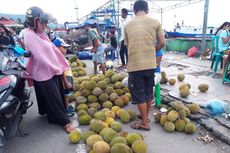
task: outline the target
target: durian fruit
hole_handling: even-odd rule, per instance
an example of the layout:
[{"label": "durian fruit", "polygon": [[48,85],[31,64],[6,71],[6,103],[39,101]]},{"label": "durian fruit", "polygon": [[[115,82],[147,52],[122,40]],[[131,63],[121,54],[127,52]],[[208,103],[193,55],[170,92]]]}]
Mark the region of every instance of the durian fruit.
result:
[{"label": "durian fruit", "polygon": [[181,132],[184,131],[185,127],[186,124],[184,120],[180,119],[178,119],[175,123],[175,127],[177,131]]},{"label": "durian fruit", "polygon": [[106,125],[107,123],[109,127],[114,121],[114,118],[110,117],[106,117],[105,121]]},{"label": "durian fruit", "polygon": [[88,131],[86,132],[81,135],[81,139],[85,142],[86,142],[87,138],[92,135],[96,135],[96,133],[92,131]]},{"label": "durian fruit", "polygon": [[125,94],[129,99],[130,102],[132,98],[131,97],[131,93],[125,93]]},{"label": "durian fruit", "polygon": [[85,86],[86,89],[91,90],[95,88],[96,86],[96,82],[92,81],[88,81]]},{"label": "durian fruit", "polygon": [[89,153],[95,153],[95,152],[92,148],[91,150],[90,148]]},{"label": "durian fruit", "polygon": [[92,135],[87,138],[86,143],[88,146],[93,147],[94,144],[99,141],[103,141],[103,138],[99,135],[95,134],[97,135]]},{"label": "durian fruit", "polygon": [[196,125],[195,124],[190,122],[191,123],[186,124],[185,129],[185,133],[190,134],[194,133],[195,131],[196,133]]},{"label": "durian fruit", "polygon": [[134,153],[147,153],[148,152],[148,148],[147,144],[143,141],[141,140],[137,140],[139,141],[135,141],[132,145],[132,149]]},{"label": "durian fruit", "polygon": [[[80,93],[81,93],[82,96],[87,97],[90,95],[91,95],[91,91],[87,89],[82,89]],[[81,84],[81,86],[82,86],[82,85]]]},{"label": "durian fruit", "polygon": [[116,89],[120,89],[124,87],[123,86],[122,82],[116,82],[114,85],[115,90]]},{"label": "durian fruit", "polygon": [[137,115],[136,112],[130,109],[127,109],[129,110],[125,110],[129,113],[130,117],[130,121],[136,120],[137,119]]},{"label": "durian fruit", "polygon": [[111,87],[107,87],[104,91],[105,93],[109,95],[113,93],[113,88]]},{"label": "durian fruit", "polygon": [[108,78],[109,78],[114,75],[115,72],[112,70],[107,70],[105,73],[105,77]]},{"label": "durian fruit", "polygon": [[90,124],[90,128],[93,132],[100,133],[102,129],[106,127],[106,125],[100,120],[91,120]]},{"label": "durian fruit", "polygon": [[165,122],[164,126],[164,130],[168,132],[173,132],[175,129],[175,124],[173,122],[169,121]]},{"label": "durian fruit", "polygon": [[91,76],[91,81],[97,82],[96,83],[100,80],[98,76],[93,76],[92,78]]},{"label": "durian fruit", "polygon": [[130,117],[129,113],[125,110],[121,112],[119,116],[120,120],[124,123],[128,123],[130,121]]},{"label": "durian fruit", "polygon": [[82,110],[78,111],[77,115],[78,113],[78,117],[82,116],[83,115],[88,115],[88,114],[85,110]]},{"label": "durian fruit", "polygon": [[121,107],[123,107],[125,105],[124,101],[120,98],[119,98],[114,101],[114,105]]},{"label": "durian fruit", "polygon": [[126,111],[125,109],[118,109],[120,110],[116,111],[116,116],[119,117],[120,117],[121,112]]},{"label": "durian fruit", "polygon": [[128,96],[124,95],[123,95],[119,97],[121,98],[120,99],[124,102],[124,105],[127,105],[129,102],[130,101]]},{"label": "durian fruit", "polygon": [[184,106],[183,111],[184,109],[186,113],[186,117],[188,117],[190,114],[190,109],[189,111],[188,107]]},{"label": "durian fruit", "polygon": [[127,138],[128,134],[129,133],[125,131],[121,131],[120,133],[119,131],[119,136],[126,138]]},{"label": "durian fruit", "polygon": [[99,111],[94,114],[94,118],[97,120],[105,121],[106,117],[104,113],[105,112]]},{"label": "durian fruit", "polygon": [[83,115],[79,117],[78,120],[80,125],[88,125],[89,124],[91,120],[91,116],[89,115]]},{"label": "durian fruit", "polygon": [[132,146],[133,143],[138,140],[142,140],[141,136],[139,134],[135,133],[131,133],[129,134],[128,134],[126,138],[129,145]]},{"label": "durian fruit", "polygon": [[87,111],[88,110],[88,106],[85,104],[79,104],[79,106],[78,104],[76,108],[77,112],[81,110],[83,110]]},{"label": "durian fruit", "polygon": [[183,109],[182,109],[178,111],[179,118],[182,119],[186,117],[186,111]]},{"label": "durian fruit", "polygon": [[117,93],[111,93],[109,96],[109,100],[113,102],[114,101],[118,98],[118,97]]},{"label": "durian fruit", "polygon": [[110,153],[110,148],[109,144],[104,141],[100,141],[96,142],[93,146],[93,149],[95,153]]},{"label": "durian fruit", "polygon": [[200,84],[199,84],[198,88],[200,91],[201,92],[206,92],[209,88],[210,87],[206,84],[202,83]]},{"label": "durian fruit", "polygon": [[161,73],[161,79],[160,84],[165,84],[169,81],[168,80],[166,76],[166,74],[163,70]]},{"label": "durian fruit", "polygon": [[114,138],[118,136],[118,134],[115,130],[111,129],[109,129],[109,131],[108,129],[104,135],[103,134],[103,139],[108,143],[110,143]]},{"label": "durian fruit", "polygon": [[154,114],[153,112],[153,116],[156,123],[160,123],[161,116],[161,112],[155,112]]},{"label": "durian fruit", "polygon": [[96,108],[94,109],[99,110],[101,108],[101,104],[99,103],[93,103],[89,104],[90,109],[91,108]]},{"label": "durian fruit", "polygon": [[70,142],[73,143],[78,143],[81,139],[81,134],[76,130],[75,130],[69,134],[68,137]]},{"label": "durian fruit", "polygon": [[167,115],[163,114],[165,115],[161,115],[160,122],[161,125],[164,126],[165,122],[169,121],[168,120]]},{"label": "durian fruit", "polygon": [[189,89],[187,88],[189,87],[185,88],[184,88],[180,90],[180,96],[184,98],[187,98],[190,93]]},{"label": "durian fruit", "polygon": [[103,90],[101,89],[102,88],[96,87],[92,90],[92,94],[95,96],[98,96],[103,93]]},{"label": "durian fruit", "polygon": [[97,84],[97,86],[103,90],[106,89],[107,85],[107,82],[105,81],[99,81]]},{"label": "durian fruit", "polygon": [[100,94],[98,98],[100,102],[103,102],[108,101],[109,96],[105,93],[102,93],[101,96]]},{"label": "durian fruit", "polygon": [[110,117],[115,118],[116,116],[114,112],[109,110],[110,111],[107,111],[104,113],[106,117]]},{"label": "durian fruit", "polygon": [[176,121],[179,115],[178,114],[175,110],[171,110],[168,114],[167,116],[167,120],[172,121],[172,122]]},{"label": "durian fruit", "polygon": [[78,104],[82,104],[87,102],[87,99],[83,96],[77,96],[76,99],[76,103]]},{"label": "durian fruit", "polygon": [[181,84],[179,87],[179,91],[183,89],[183,88],[190,89],[188,85],[189,84]]},{"label": "durian fruit", "polygon": [[190,124],[190,119],[189,118],[185,118],[183,119],[185,123],[186,126],[189,122]]},{"label": "durian fruit", "polygon": [[103,108],[109,108],[109,109],[113,107],[113,103],[110,101],[105,101],[102,105]]},{"label": "durian fruit", "polygon": [[175,85],[176,81],[176,79],[172,78],[171,77],[168,81],[170,85]]},{"label": "durian fruit", "polygon": [[132,149],[130,148],[128,148],[130,147],[122,143],[117,143],[115,144],[111,147],[111,153],[133,153]]},{"label": "durian fruit", "polygon": [[187,106],[190,111],[190,113],[195,114],[199,113],[200,109],[200,106],[198,104],[192,103],[194,104],[188,104]]},{"label": "durian fruit", "polygon": [[100,131],[99,135],[101,135],[103,137],[106,132],[112,128],[107,127],[105,128],[104,129]]},{"label": "durian fruit", "polygon": [[185,79],[185,75],[183,74],[178,74],[177,77],[178,81],[183,81]]},{"label": "durian fruit", "polygon": [[68,59],[68,61],[72,62],[71,63],[77,60],[77,56],[73,55],[75,56],[70,56]]},{"label": "durian fruit", "polygon": [[119,81],[120,77],[118,74],[114,74],[111,78],[111,83],[115,84],[115,83]]},{"label": "durian fruit", "polygon": [[111,147],[116,144],[119,143],[121,143],[127,145],[127,139],[123,137],[119,136],[117,136],[117,137],[113,139],[110,143],[110,145]]},{"label": "durian fruit", "polygon": [[115,89],[115,94],[116,92],[118,96],[122,96],[124,93],[125,92],[121,89]]},{"label": "durian fruit", "polygon": [[122,128],[122,126],[120,122],[115,121],[110,124],[110,128],[111,128],[117,132],[120,132]]},{"label": "durian fruit", "polygon": [[169,103],[173,109],[177,111],[183,109],[184,105],[182,101],[173,101]]},{"label": "durian fruit", "polygon": [[111,112],[112,110],[115,114],[120,108],[119,106],[114,106],[111,108]]},{"label": "durian fruit", "polygon": [[97,97],[93,95],[89,95],[88,98],[87,98],[89,103],[93,103],[97,102]]},{"label": "durian fruit", "polygon": [[92,107],[90,108],[89,108],[87,112],[88,112],[88,113],[91,117],[95,117],[94,116],[97,111],[98,110]]}]

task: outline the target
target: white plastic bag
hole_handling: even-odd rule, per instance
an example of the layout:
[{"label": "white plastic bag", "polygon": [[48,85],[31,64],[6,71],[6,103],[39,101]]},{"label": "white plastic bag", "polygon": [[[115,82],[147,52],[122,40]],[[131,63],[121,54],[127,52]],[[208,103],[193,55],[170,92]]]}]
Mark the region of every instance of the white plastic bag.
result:
[{"label": "white plastic bag", "polygon": [[161,79],[161,73],[160,72],[156,72],[155,75],[154,82],[155,80],[155,85],[159,83],[160,83]]}]

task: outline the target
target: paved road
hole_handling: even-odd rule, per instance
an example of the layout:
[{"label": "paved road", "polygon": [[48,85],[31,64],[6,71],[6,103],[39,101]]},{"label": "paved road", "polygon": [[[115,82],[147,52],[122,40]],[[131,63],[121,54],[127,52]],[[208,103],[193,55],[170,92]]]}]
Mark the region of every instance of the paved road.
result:
[{"label": "paved road", "polygon": [[[77,145],[70,144],[67,138],[67,135],[61,127],[57,125],[48,124],[45,116],[39,116],[37,112],[37,108],[36,103],[29,109],[22,122],[21,126],[24,132],[28,133],[28,136],[24,137],[17,136],[13,138],[8,141],[4,148],[6,153],[76,153]],[[196,137],[207,134],[207,131],[200,127],[198,132],[192,135],[188,135],[183,133],[173,132],[175,133],[166,133],[160,125],[153,122],[152,114],[150,116],[151,124],[151,131],[137,131],[130,128],[131,123],[127,124],[123,124],[123,130],[130,132],[138,132],[142,133],[144,137],[144,141],[148,144],[149,148],[149,153],[213,153],[230,153],[230,146],[216,139],[212,142],[207,144],[200,141]],[[84,131],[88,129],[88,126],[80,126],[80,130]],[[136,107],[130,104],[128,107],[136,110]],[[173,57],[175,58],[176,55],[167,55],[168,58]],[[33,91],[31,98],[36,99]],[[150,114],[151,114],[156,110],[152,109]],[[87,71],[92,72],[92,68]],[[165,57],[165,63],[167,60]],[[190,60],[184,60],[187,62]],[[205,67],[200,66],[204,69]]]}]

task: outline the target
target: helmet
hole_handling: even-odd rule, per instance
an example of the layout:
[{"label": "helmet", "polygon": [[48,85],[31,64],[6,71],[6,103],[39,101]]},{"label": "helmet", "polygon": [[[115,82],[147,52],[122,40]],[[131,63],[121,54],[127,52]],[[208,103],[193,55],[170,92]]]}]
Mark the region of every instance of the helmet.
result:
[{"label": "helmet", "polygon": [[26,14],[26,18],[25,22],[27,26],[29,26],[34,29],[38,28],[37,27],[36,23],[38,19],[42,22],[40,23],[48,23],[48,14],[44,13],[43,10],[38,7],[34,6],[32,7],[31,7],[27,10]]}]

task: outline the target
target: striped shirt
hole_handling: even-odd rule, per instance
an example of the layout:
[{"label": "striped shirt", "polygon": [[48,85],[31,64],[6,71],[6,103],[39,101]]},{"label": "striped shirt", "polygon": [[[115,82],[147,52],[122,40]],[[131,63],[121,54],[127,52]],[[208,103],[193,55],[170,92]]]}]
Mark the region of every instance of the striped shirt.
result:
[{"label": "striped shirt", "polygon": [[130,72],[145,70],[152,69],[156,68],[156,51],[155,47],[157,40],[158,37],[164,35],[164,32],[159,22],[159,21],[156,20],[146,15],[142,16],[137,16],[128,22],[125,28],[125,44],[127,45],[128,51],[128,64],[127,71]]}]

